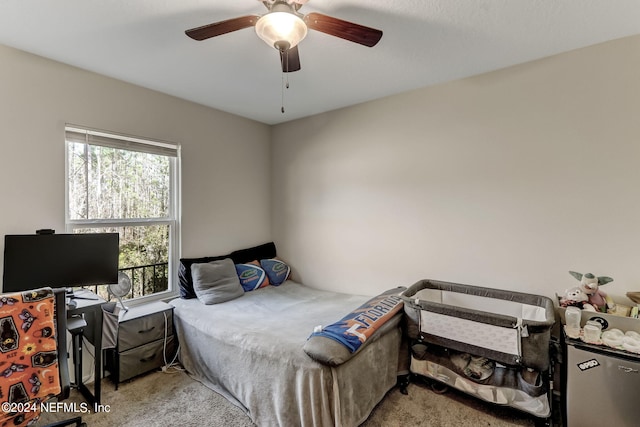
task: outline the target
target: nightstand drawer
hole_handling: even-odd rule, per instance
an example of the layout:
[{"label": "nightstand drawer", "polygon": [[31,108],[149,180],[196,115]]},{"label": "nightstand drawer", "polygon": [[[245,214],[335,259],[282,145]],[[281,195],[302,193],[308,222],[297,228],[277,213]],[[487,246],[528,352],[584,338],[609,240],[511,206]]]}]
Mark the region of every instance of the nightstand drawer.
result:
[{"label": "nightstand drawer", "polygon": [[[164,343],[164,338],[132,349],[119,354],[119,376],[118,380],[122,382],[140,374],[160,367],[165,364]],[[166,356],[168,363],[173,359],[175,344],[173,335],[167,339]]]},{"label": "nightstand drawer", "polygon": [[[165,337],[165,324],[166,326],[166,336],[173,336],[173,327],[172,310],[156,313],[126,321],[119,323],[118,340],[118,352],[124,352],[130,349]],[[166,324],[165,321],[165,314],[166,316]]]}]

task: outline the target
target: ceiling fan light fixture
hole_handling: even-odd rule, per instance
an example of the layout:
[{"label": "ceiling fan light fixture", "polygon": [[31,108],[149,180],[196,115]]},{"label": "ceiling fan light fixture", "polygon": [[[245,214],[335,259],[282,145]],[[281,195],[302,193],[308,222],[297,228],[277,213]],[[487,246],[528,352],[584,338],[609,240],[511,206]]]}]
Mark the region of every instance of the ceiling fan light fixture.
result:
[{"label": "ceiling fan light fixture", "polygon": [[303,20],[297,15],[293,13],[291,7],[286,3],[275,3],[270,12],[260,18],[255,25],[255,29],[258,36],[270,46],[282,51],[295,47],[307,34],[307,27]]}]

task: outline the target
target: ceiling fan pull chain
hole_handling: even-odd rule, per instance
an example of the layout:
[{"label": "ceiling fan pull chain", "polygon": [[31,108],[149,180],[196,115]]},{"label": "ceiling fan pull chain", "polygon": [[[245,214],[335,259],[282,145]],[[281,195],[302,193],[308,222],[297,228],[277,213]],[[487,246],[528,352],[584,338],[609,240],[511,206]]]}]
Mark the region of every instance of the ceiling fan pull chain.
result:
[{"label": "ceiling fan pull chain", "polygon": [[289,67],[289,49],[285,52],[286,58],[286,67],[287,71],[286,78],[286,89],[290,88],[289,87],[288,72],[290,70]]},{"label": "ceiling fan pull chain", "polygon": [[285,114],[284,103],[284,71],[282,71],[281,78],[281,113]]},{"label": "ceiling fan pull chain", "polygon": [[[289,50],[283,51],[283,59],[285,66],[282,67],[281,80],[282,78],[281,87],[281,111],[284,115],[285,112],[284,105],[284,90],[289,88],[289,82],[287,73],[285,73],[285,68],[288,72],[289,68]],[[286,76],[286,82],[285,79],[285,74]]]}]

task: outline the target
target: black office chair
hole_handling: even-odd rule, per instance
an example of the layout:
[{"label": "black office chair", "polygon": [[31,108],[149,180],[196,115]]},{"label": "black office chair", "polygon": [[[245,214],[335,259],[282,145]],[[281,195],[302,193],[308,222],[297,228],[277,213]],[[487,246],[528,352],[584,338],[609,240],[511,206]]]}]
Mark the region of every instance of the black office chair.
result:
[{"label": "black office chair", "polygon": [[[0,295],[0,406],[0,425],[24,426],[33,423],[40,417],[42,404],[46,405],[55,398],[59,401],[69,398],[70,384],[67,349],[65,289],[42,288],[31,291]],[[86,427],[80,416],[48,424],[48,427],[58,427],[74,425],[78,427]]]}]

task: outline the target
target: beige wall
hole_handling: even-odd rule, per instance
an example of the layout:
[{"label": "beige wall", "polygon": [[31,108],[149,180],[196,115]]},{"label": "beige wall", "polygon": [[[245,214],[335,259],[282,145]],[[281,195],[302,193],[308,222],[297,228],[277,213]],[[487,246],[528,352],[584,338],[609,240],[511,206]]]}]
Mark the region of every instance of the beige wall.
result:
[{"label": "beige wall", "polygon": [[210,255],[276,238],[280,254],[294,266],[298,278],[311,286],[366,294],[428,278],[553,295],[576,283],[567,270],[609,275],[616,279],[603,289],[616,296],[640,288],[637,241],[640,234],[640,200],[636,189],[640,180],[640,81],[640,37],[632,37],[464,80],[412,92],[276,126],[268,126],[1,46],[0,66],[0,234],[32,232],[38,228],[64,229],[64,124],[68,123],[181,143],[183,150],[183,256]]},{"label": "beige wall", "polygon": [[272,131],[272,230],[281,255],[291,262],[302,282],[315,287],[370,294],[398,285],[408,285],[425,278],[552,295],[578,283],[567,270],[609,275],[616,280],[602,289],[616,296],[640,287],[640,37],[631,37],[436,87],[427,88],[276,126]]},{"label": "beige wall", "polygon": [[[179,143],[182,147],[182,256],[201,256],[221,253],[270,240],[269,205],[269,150],[270,128],[265,125],[72,67],[0,45],[0,220],[0,235],[30,233],[40,228],[51,228],[64,232],[65,159],[64,128],[66,123]],[[0,241],[0,253],[5,245]]]}]

